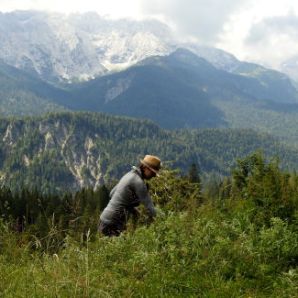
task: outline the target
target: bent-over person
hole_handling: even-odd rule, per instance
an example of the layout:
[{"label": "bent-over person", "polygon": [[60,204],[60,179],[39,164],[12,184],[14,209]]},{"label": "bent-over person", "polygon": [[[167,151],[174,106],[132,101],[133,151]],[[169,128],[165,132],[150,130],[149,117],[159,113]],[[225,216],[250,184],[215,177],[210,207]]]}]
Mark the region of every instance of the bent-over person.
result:
[{"label": "bent-over person", "polygon": [[128,219],[132,216],[138,215],[138,211],[136,207],[143,204],[151,218],[156,217],[156,211],[148,190],[145,180],[149,180],[157,175],[161,167],[161,161],[157,156],[147,155],[140,161],[140,165],[137,167],[134,166],[129,172],[124,175],[110,193],[110,201],[100,216],[99,231],[107,236],[119,236],[121,232],[125,230]]}]

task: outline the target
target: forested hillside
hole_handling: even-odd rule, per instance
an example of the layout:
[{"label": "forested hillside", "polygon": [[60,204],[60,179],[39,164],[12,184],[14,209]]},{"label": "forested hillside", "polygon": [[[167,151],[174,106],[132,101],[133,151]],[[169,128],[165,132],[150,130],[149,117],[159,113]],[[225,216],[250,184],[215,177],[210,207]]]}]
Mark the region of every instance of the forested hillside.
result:
[{"label": "forested hillside", "polygon": [[226,175],[230,173],[231,166],[235,165],[235,160],[259,149],[264,151],[266,158],[280,158],[281,164],[284,168],[293,169],[298,169],[298,155],[294,149],[281,144],[272,136],[255,132],[251,130],[207,129],[168,131],[149,121],[118,117],[95,113],[80,113],[49,114],[43,117],[2,119],[0,123],[0,169],[1,185],[6,185],[13,189],[25,187],[30,189],[39,188],[43,193],[56,192],[63,192],[70,189],[77,190],[83,187],[96,187],[119,177],[133,165],[137,164],[144,155],[149,153],[159,155],[162,159],[165,167],[176,168],[186,173],[191,164],[195,163],[202,173],[209,173],[214,172]]}]

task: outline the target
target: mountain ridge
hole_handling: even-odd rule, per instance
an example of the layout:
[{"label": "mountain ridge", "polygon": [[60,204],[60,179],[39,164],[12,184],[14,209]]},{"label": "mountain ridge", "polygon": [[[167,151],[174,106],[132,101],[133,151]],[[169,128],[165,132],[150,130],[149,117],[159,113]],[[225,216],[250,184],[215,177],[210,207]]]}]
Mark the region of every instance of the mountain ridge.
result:
[{"label": "mountain ridge", "polygon": [[167,56],[156,56],[150,57],[123,71],[98,78],[80,85],[75,91],[75,98],[67,108],[74,109],[83,109],[151,119],[166,128],[193,127],[228,127],[230,119],[226,116],[222,106],[235,102],[244,108],[248,105],[258,108],[260,106],[269,111],[278,107],[282,109],[289,109],[289,103],[294,107],[298,102],[297,90],[292,86],[290,81],[279,80],[279,74],[271,76],[265,73],[268,83],[264,84],[262,79],[230,73],[216,68],[206,60],[185,49],[179,49]]},{"label": "mountain ridge", "polygon": [[[196,42],[184,42],[177,39],[172,29],[164,23],[153,19],[140,21],[126,19],[116,20],[107,19],[93,12],[78,14],[62,15],[64,14],[35,11],[15,11],[8,13],[1,13],[0,18],[0,45],[2,49],[0,56],[7,63],[18,68],[24,69],[48,81],[55,82],[72,82],[88,80],[111,71],[117,71],[131,66],[149,56],[158,55],[167,55],[180,47],[187,48],[208,61],[216,67],[232,73],[243,63],[231,54],[219,49],[203,46]],[[293,73],[293,62],[288,75]],[[23,48],[22,52],[18,52],[19,48]]]},{"label": "mountain ridge", "polygon": [[[68,85],[63,88],[54,86],[11,66],[0,62],[0,80],[3,87],[0,92],[0,115],[31,115],[62,110],[80,110],[104,112],[116,115],[126,115],[131,117],[151,119],[163,127],[173,129],[179,128],[212,127],[250,128],[267,132],[296,144],[298,111],[297,92],[289,80],[284,80],[283,75],[251,64],[242,66],[249,75],[240,75],[225,71],[217,68],[203,58],[186,49],[179,49],[167,56],[151,56],[123,71],[108,74],[84,83]],[[252,75],[251,68],[256,75]]]}]

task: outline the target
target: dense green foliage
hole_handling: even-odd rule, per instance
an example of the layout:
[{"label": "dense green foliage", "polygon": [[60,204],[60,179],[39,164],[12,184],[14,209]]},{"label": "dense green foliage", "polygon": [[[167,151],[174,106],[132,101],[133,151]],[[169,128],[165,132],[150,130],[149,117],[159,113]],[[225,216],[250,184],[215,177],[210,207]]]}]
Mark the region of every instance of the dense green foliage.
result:
[{"label": "dense green foliage", "polygon": [[72,113],[51,114],[43,117],[34,118],[2,119],[0,123],[0,169],[1,185],[10,187],[13,191],[25,188],[30,189],[39,188],[43,193],[72,191],[85,187],[93,187],[99,184],[108,183],[118,178],[133,165],[137,164],[145,154],[154,154],[160,156],[165,165],[175,168],[179,168],[185,174],[192,163],[196,164],[202,172],[207,173],[215,172],[226,175],[230,174],[230,170],[235,164],[235,159],[243,157],[259,149],[263,150],[266,157],[279,157],[283,168],[292,169],[298,169],[298,157],[297,150],[283,145],[270,135],[246,129],[206,129],[167,131],[149,121],[118,117],[95,113]]},{"label": "dense green foliage", "polygon": [[38,240],[32,243],[33,247],[38,247],[40,246],[48,251],[55,250],[62,244],[66,235],[80,236],[86,233],[90,228],[93,234],[96,232],[98,219],[97,216],[105,207],[109,200],[109,192],[106,186],[102,186],[95,191],[88,189],[83,189],[75,194],[67,193],[62,196],[52,195],[47,197],[36,191],[30,191],[23,189],[19,194],[14,194],[7,188],[2,188],[0,194],[0,212],[2,220],[9,222],[10,228],[14,231],[24,233],[25,237]]},{"label": "dense green foliage", "polygon": [[[22,233],[12,231],[6,220],[0,223],[0,268],[1,272],[0,291],[3,297],[177,297],[297,297],[298,285],[298,200],[298,176],[294,173],[290,173],[280,170],[276,161],[267,162],[259,152],[239,160],[231,176],[212,186],[216,195],[210,197],[210,189],[195,182],[190,181],[188,176],[182,177],[176,172],[165,170],[160,178],[152,181],[150,190],[159,210],[159,216],[149,227],[144,214],[137,227],[131,223],[125,233],[117,238],[105,238],[94,233],[99,211],[95,208],[85,208],[86,217],[82,220],[75,221],[76,225],[67,227],[66,237],[61,238],[53,215],[47,214],[45,218],[53,224],[46,238],[48,242],[37,237],[38,223],[26,224]],[[95,199],[83,191],[80,195],[85,201],[86,207]]]}]

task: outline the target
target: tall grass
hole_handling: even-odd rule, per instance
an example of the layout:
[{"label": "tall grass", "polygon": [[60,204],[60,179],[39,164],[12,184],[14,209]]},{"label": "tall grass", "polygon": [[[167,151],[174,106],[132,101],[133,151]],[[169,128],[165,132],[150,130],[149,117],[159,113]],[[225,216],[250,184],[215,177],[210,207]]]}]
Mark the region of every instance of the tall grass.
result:
[{"label": "tall grass", "polygon": [[209,204],[201,205],[196,211],[170,212],[159,218],[149,227],[145,225],[129,231],[117,238],[108,238],[97,235],[95,241],[90,241],[90,231],[84,236],[85,241],[81,242],[68,236],[64,241],[64,248],[57,253],[43,252],[31,249],[27,243],[22,243],[20,235],[13,234],[1,223],[0,286],[1,297],[298,297],[298,236],[296,226],[278,218],[273,218],[269,227],[257,227],[249,215],[249,203],[231,201],[229,204],[230,212],[225,212]]}]

